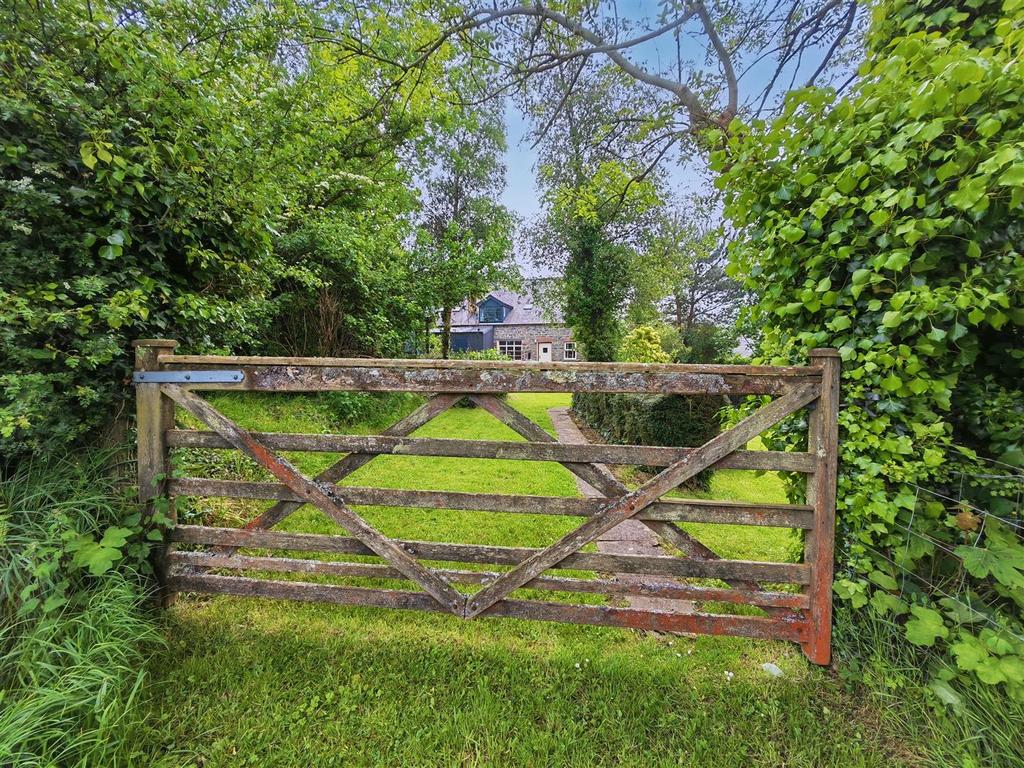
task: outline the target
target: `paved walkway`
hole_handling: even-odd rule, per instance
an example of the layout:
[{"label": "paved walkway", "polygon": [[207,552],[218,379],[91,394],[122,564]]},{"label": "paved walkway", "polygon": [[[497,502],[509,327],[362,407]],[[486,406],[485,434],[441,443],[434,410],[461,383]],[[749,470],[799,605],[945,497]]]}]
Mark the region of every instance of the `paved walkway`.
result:
[{"label": "paved walkway", "polygon": [[[596,542],[598,551],[613,554],[624,554],[654,556],[664,556],[665,552],[660,546],[658,537],[639,520],[626,520],[600,536]],[[567,407],[558,407],[547,410],[560,442],[577,444],[589,442],[570,415]],[[680,613],[691,613],[696,610],[692,601],[672,600],[631,595],[627,600],[630,607],[644,610]],[[601,498],[602,494],[583,480],[576,478],[581,495],[591,498]],[[643,582],[645,577],[639,575],[620,573],[615,575],[616,580],[624,582],[632,581]]]}]

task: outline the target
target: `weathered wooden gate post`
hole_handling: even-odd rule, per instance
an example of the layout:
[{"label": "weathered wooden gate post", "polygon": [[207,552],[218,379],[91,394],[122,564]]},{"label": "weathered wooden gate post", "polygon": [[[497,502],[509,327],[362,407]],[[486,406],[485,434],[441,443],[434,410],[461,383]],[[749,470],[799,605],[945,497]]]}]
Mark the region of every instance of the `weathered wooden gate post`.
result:
[{"label": "weathered wooden gate post", "polygon": [[814,508],[814,527],[806,533],[804,561],[812,567],[811,581],[806,590],[810,599],[811,624],[809,638],[801,647],[809,660],[822,666],[830,663],[836,487],[836,477],[838,453],[838,423],[840,368],[840,358],[837,350],[829,348],[815,348],[810,353],[811,366],[822,368],[821,394],[809,416],[808,452],[815,456],[817,465],[814,473],[808,475],[806,488],[807,504]]},{"label": "weathered wooden gate post", "polygon": [[[161,394],[159,383],[136,382],[137,457],[139,496],[145,521],[153,517],[155,499],[165,495],[166,479],[170,473],[169,453],[166,442],[166,431],[174,427],[174,402]],[[135,349],[135,368],[136,372],[159,371],[158,357],[162,354],[172,354],[178,341],[165,339],[142,339],[132,342]],[[165,589],[165,546],[158,546],[154,552],[153,564],[160,587],[160,600],[165,607],[172,603],[174,594]],[[174,514],[173,505],[169,504],[167,513],[173,520]]]}]

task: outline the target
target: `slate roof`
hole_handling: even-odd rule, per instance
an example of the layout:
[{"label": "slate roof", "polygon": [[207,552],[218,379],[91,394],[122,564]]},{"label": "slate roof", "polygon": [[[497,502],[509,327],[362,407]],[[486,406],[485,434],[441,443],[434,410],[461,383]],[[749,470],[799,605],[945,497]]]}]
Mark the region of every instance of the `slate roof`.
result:
[{"label": "slate roof", "polygon": [[477,306],[491,296],[512,308],[507,314],[503,323],[479,325],[477,312],[470,312],[466,304],[452,311],[452,328],[458,327],[460,331],[476,330],[502,325],[545,324],[562,325],[563,321],[560,310],[556,307],[546,305],[555,302],[546,302],[543,306],[538,300],[543,283],[537,281],[524,284],[523,291],[519,293],[504,289],[496,289],[479,299]]}]

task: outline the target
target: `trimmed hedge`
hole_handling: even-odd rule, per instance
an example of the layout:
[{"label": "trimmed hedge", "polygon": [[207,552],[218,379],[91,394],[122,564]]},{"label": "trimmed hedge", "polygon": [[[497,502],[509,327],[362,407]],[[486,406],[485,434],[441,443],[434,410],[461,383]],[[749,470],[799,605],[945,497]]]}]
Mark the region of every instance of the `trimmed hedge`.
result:
[{"label": "trimmed hedge", "polygon": [[[601,393],[576,393],[573,397],[573,410],[587,425],[599,433],[606,441],[617,444],[692,447],[700,446],[721,431],[720,411],[725,403],[719,396],[643,395]],[[688,486],[708,489],[712,472],[706,470],[689,482]]]}]

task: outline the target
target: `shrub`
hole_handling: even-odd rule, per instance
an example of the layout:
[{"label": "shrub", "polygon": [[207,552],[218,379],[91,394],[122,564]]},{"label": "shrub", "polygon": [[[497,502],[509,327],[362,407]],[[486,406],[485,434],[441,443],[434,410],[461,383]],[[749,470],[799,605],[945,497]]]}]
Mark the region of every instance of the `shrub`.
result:
[{"label": "shrub", "polygon": [[636,327],[623,338],[618,355],[619,360],[626,362],[653,363],[664,363],[669,362],[669,356],[663,349],[661,337],[657,328],[647,325],[642,325]]},{"label": "shrub", "polygon": [[[573,397],[573,409],[582,420],[609,442],[618,444],[693,447],[699,446],[721,431],[720,411],[724,404],[719,396],[644,395],[605,393],[576,393]],[[711,471],[704,471],[688,484],[706,489],[710,483]]]},{"label": "shrub", "polygon": [[[1020,66],[1024,42],[1021,0],[959,2],[893,0],[876,4],[867,57],[853,92],[840,100],[830,91],[810,89],[790,95],[779,118],[770,124],[734,121],[713,159],[727,194],[726,211],[739,231],[730,266],[760,296],[750,319],[765,330],[760,353],[768,363],[802,363],[810,347],[837,346],[843,359],[838,503],[840,568],[835,591],[854,608],[899,618],[910,644],[933,649],[952,668],[1024,699],[1024,625],[1021,621],[1024,551],[1017,522],[981,525],[965,510],[919,494],[918,487],[945,489],[955,482],[957,442],[1018,467],[1022,459],[1019,413],[1024,362],[1024,259],[1019,251],[1024,227],[1024,71]],[[983,614],[920,584],[950,584],[984,607]],[[797,447],[799,439],[780,433],[771,448]],[[988,511],[1014,515],[1006,499]]]},{"label": "shrub", "polygon": [[[340,66],[333,42],[315,42],[323,25],[336,27],[338,15],[316,4],[193,3],[186,0],[43,0],[0,4],[0,209],[0,455],[14,456],[60,449],[106,425],[124,396],[132,364],[129,341],[141,337],[177,337],[191,352],[285,349],[395,353],[423,323],[406,298],[413,295],[403,242],[417,197],[398,161],[398,148],[423,137],[426,122],[448,121],[449,101],[437,96],[447,88],[451,51],[446,46],[417,85],[399,86],[401,108],[392,112],[390,88],[378,92],[386,69]],[[405,33],[401,46],[417,45],[409,29],[392,18],[371,24],[381,39]],[[417,87],[430,88],[431,98],[411,98]]]}]

